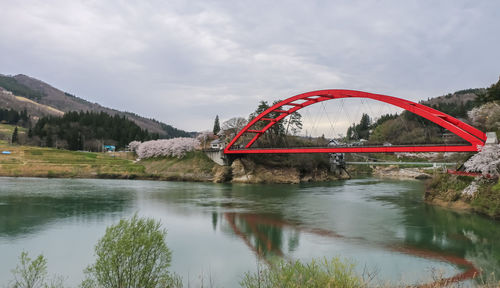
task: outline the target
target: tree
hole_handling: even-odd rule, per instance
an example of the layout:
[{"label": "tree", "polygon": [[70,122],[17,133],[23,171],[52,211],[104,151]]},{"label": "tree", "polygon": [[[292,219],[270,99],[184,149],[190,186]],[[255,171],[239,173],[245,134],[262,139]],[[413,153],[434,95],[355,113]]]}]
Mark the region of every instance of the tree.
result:
[{"label": "tree", "polygon": [[298,112],[294,112],[284,119],[284,123],[286,127],[285,135],[286,133],[288,136],[289,131],[290,131],[292,135],[297,135],[301,130],[303,126],[302,123],[302,117],[300,113]]},{"label": "tree", "polygon": [[217,135],[221,129],[220,127],[219,118],[217,114],[214,122],[213,133],[213,134]]},{"label": "tree", "polygon": [[178,137],[180,138],[166,139],[147,141],[142,143],[136,148],[136,153],[140,159],[152,158],[157,157],[175,157],[180,158],[184,157],[186,153],[194,150],[200,146],[200,141],[196,139],[192,138],[182,137]]},{"label": "tree", "polygon": [[176,287],[182,285],[178,277],[168,272],[171,260],[171,252],[165,242],[166,230],[161,228],[161,223],[150,218],[140,218],[135,214],[130,220],[123,219],[117,224],[106,229],[106,233],[98,242],[95,248],[96,262],[85,270],[86,277],[81,287],[115,287],[128,288],[141,287],[145,288],[156,287]]},{"label": "tree", "polygon": [[481,172],[484,176],[497,177],[500,173],[500,145],[485,145],[479,153],[477,153],[467,160],[464,164],[465,170],[468,172]]},{"label": "tree", "polygon": [[359,124],[357,124],[353,123],[353,125],[349,127],[346,133],[347,140],[358,139],[368,139],[369,135],[369,131],[371,126],[371,120],[368,114],[362,114],[362,116]]},{"label": "tree", "polygon": [[223,123],[219,135],[223,135],[227,137],[233,137],[241,130],[247,125],[247,120],[241,117],[233,117]]},{"label": "tree", "polygon": [[47,282],[47,261],[43,255],[39,255],[37,258],[32,260],[28,255],[28,253],[23,251],[20,257],[20,262],[12,272],[14,277],[12,285],[13,288],[50,288],[63,287],[63,281],[61,277],[53,276],[51,280]]},{"label": "tree", "polygon": [[135,141],[135,140],[131,142],[130,142],[128,146],[129,150],[133,152],[137,152],[137,150],[141,143],[140,141]]},{"label": "tree", "polygon": [[12,139],[11,143],[13,144],[18,142],[18,127],[16,126],[14,130],[12,135]]},{"label": "tree", "polygon": [[479,97],[478,96],[480,102],[485,103],[489,102],[496,101],[500,100],[500,78],[499,81],[488,88],[487,87],[486,93],[480,94]]}]

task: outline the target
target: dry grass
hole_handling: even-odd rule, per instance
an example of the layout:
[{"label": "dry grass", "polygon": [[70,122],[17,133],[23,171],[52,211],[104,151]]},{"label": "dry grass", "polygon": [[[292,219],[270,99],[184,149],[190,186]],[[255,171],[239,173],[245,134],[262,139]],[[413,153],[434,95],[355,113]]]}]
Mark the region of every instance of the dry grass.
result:
[{"label": "dry grass", "polygon": [[132,178],[144,176],[144,166],[135,163],[131,160],[129,160],[130,156],[123,153],[115,153],[120,155],[114,155],[106,153],[98,153],[73,151],[27,146],[11,146],[4,143],[0,143],[0,151],[6,150],[11,152],[11,155],[0,154],[0,176],[5,176],[46,177],[65,177],[88,178],[100,177],[109,178]]},{"label": "dry grass", "polygon": [[213,177],[213,169],[216,164],[209,159],[203,152],[199,151],[188,152],[184,158],[180,159],[173,157],[169,157],[146,159],[139,162],[142,165],[144,165],[146,173],[150,175],[154,175],[160,179],[188,181],[210,181]]}]

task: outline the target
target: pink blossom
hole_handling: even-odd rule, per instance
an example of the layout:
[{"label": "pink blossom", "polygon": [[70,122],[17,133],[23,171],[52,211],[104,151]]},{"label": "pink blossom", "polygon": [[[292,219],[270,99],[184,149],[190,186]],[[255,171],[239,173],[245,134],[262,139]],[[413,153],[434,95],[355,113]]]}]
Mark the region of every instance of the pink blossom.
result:
[{"label": "pink blossom", "polygon": [[166,139],[147,141],[140,144],[136,151],[139,158],[140,159],[152,158],[157,157],[174,157],[181,158],[185,156],[187,152],[195,150],[200,144],[199,140],[192,138],[179,137],[181,138]]},{"label": "pink blossom", "polygon": [[487,145],[482,148],[482,150],[467,160],[464,164],[465,170],[468,172],[481,172],[484,176],[488,175],[493,176],[498,176],[500,168],[500,145]]}]

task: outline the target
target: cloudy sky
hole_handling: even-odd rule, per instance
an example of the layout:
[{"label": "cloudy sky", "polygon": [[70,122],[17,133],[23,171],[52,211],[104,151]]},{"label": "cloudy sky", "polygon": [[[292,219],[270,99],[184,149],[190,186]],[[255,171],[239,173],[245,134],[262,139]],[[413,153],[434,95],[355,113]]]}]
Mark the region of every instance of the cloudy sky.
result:
[{"label": "cloudy sky", "polygon": [[42,80],[58,88],[93,102],[160,120],[186,130],[211,129],[216,114],[225,119],[235,116],[247,116],[261,100],[283,99],[306,91],[330,88],[354,89],[419,100],[471,87],[486,87],[497,81],[500,74],[500,1],[424,1],[211,1],[207,0],[197,1],[70,1],[64,0],[22,1],[0,0],[0,74],[25,74]]}]

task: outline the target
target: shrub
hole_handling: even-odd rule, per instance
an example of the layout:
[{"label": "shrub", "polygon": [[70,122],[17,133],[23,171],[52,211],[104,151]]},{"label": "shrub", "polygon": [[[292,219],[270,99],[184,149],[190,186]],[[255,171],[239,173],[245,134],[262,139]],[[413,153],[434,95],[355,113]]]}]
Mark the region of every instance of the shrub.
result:
[{"label": "shrub", "polygon": [[321,261],[313,260],[309,263],[303,263],[299,260],[288,262],[282,261],[256,273],[246,273],[240,284],[243,287],[251,288],[256,287],[262,288],[269,287],[341,287],[349,288],[350,287],[363,287],[362,280],[353,272],[354,266],[352,263],[342,261],[338,258],[334,258],[330,261],[325,259]]},{"label": "shrub", "polygon": [[144,288],[153,287],[173,287],[182,286],[180,279],[176,276],[171,274],[167,271],[171,261],[171,253],[165,242],[166,230],[160,228],[162,224],[152,219],[140,218],[135,215],[129,220],[122,220],[116,225],[107,228],[105,234],[98,242],[95,248],[96,262],[85,270],[86,277],[81,287],[116,287],[127,288],[140,287]]},{"label": "shrub", "polygon": [[22,252],[20,258],[20,262],[17,266],[12,272],[14,276],[14,279],[11,287],[16,288],[36,288],[40,287],[49,288],[63,287],[62,278],[58,277],[54,277],[50,282],[47,282],[47,262],[44,256],[40,255],[35,259],[33,260],[29,257],[27,252]]}]

